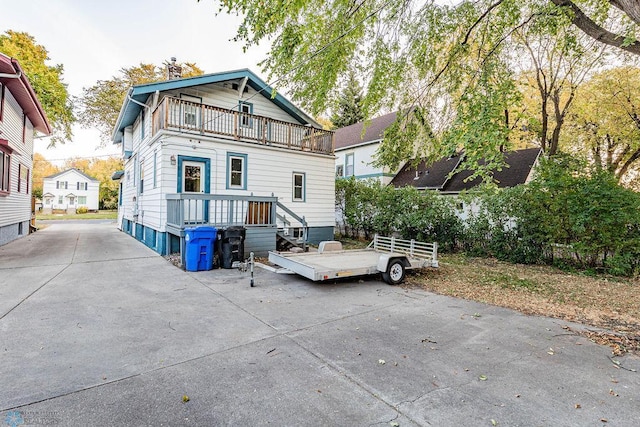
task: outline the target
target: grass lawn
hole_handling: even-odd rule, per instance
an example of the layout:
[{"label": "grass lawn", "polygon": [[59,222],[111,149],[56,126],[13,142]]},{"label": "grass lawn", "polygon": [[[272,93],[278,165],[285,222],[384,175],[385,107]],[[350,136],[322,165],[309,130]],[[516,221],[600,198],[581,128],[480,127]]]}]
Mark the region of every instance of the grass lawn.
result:
[{"label": "grass lawn", "polygon": [[36,220],[72,220],[95,219],[117,219],[117,210],[102,210],[95,213],[75,214],[46,214],[36,213]]},{"label": "grass lawn", "polygon": [[[513,309],[529,315],[539,315],[553,317],[594,327],[585,331],[567,331],[586,336],[593,341],[611,346],[614,355],[630,352],[640,355],[640,299],[638,295],[640,288],[640,278],[628,278],[600,275],[596,276],[578,272],[569,272],[549,266],[512,264],[489,258],[474,258],[459,254],[439,254],[440,267],[436,269],[426,269],[407,276],[404,286],[421,288],[434,293],[472,300]],[[362,248],[368,243],[346,239],[342,239],[345,249]]]}]

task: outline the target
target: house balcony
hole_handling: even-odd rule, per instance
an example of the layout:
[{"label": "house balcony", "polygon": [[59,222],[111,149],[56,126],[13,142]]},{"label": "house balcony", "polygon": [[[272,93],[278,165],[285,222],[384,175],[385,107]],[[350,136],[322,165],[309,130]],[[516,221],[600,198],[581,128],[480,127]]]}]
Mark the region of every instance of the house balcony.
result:
[{"label": "house balcony", "polygon": [[251,143],[257,143],[262,145],[320,154],[333,155],[334,151],[333,132],[277,120],[270,118],[217,107],[200,103],[196,103],[173,97],[165,97],[153,112],[153,135],[162,130],[170,130],[198,135],[221,136]]}]

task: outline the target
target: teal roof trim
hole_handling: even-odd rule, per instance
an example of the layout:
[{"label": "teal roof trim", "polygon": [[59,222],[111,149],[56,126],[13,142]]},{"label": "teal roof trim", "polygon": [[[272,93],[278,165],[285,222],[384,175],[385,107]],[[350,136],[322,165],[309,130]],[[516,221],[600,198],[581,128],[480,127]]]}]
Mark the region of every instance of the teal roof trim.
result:
[{"label": "teal roof trim", "polygon": [[308,124],[320,128],[318,123],[283,96],[278,93],[272,98],[272,88],[253,72],[247,69],[238,70],[204,75],[133,86],[129,90],[125,99],[118,118],[112,139],[115,144],[122,141],[124,128],[132,125],[143,107],[130,99],[144,104],[155,91],[160,92],[233,80],[248,78],[246,84],[293,117],[301,124]]}]

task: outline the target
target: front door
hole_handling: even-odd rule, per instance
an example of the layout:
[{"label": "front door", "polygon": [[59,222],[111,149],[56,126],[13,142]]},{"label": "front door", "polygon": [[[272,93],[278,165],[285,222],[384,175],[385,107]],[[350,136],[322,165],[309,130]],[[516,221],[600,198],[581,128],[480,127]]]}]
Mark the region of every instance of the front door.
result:
[{"label": "front door", "polygon": [[[182,161],[182,188],[184,193],[197,193],[201,194],[205,192],[205,163],[196,161]],[[184,218],[186,222],[193,223],[199,223],[206,222],[206,210],[207,201],[194,199],[184,200]]]}]

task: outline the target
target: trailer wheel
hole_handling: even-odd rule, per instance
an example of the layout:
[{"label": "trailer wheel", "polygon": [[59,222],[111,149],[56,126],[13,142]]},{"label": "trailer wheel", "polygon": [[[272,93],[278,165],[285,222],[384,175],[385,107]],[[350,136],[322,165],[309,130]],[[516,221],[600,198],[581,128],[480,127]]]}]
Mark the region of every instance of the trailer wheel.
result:
[{"label": "trailer wheel", "polygon": [[405,269],[404,264],[401,260],[397,259],[391,262],[388,268],[387,272],[382,273],[383,280],[390,285],[397,285],[401,283],[404,279],[405,275]]}]

